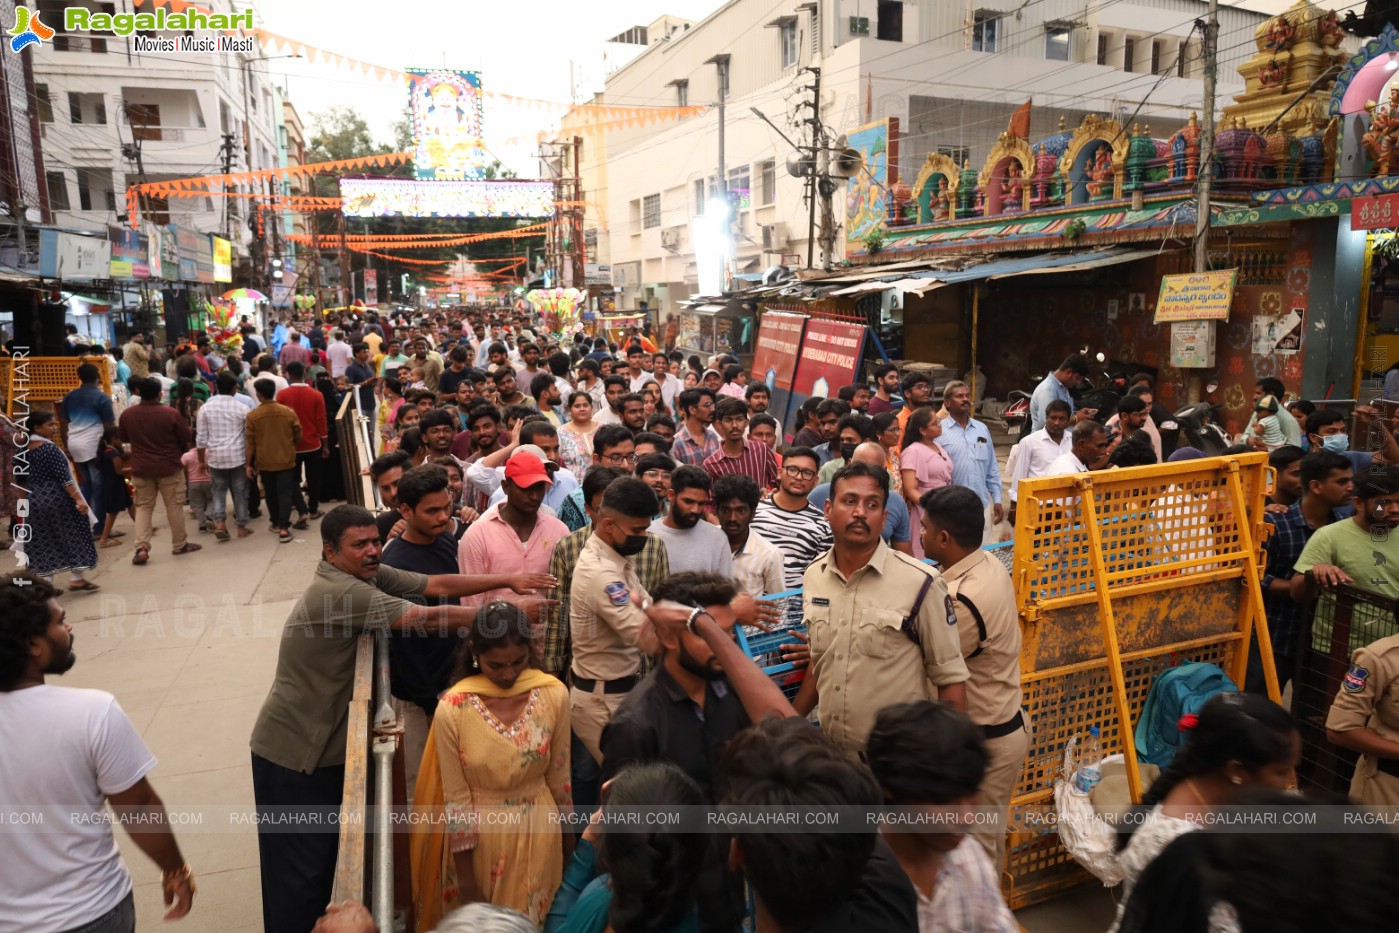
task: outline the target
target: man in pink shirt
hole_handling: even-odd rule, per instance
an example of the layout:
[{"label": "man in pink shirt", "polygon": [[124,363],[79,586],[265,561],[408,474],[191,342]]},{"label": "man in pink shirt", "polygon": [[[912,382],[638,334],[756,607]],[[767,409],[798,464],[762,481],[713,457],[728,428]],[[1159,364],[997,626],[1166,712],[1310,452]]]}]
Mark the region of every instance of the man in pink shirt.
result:
[{"label": "man in pink shirt", "polygon": [[[568,527],[555,516],[540,513],[544,497],[552,482],[543,460],[528,450],[519,450],[506,462],[503,486],[505,501],[491,507],[469,529],[458,546],[458,563],[462,574],[547,573],[554,546],[570,533]],[[480,605],[495,599],[513,599],[515,594],[510,589],[496,589],[464,598],[465,605]]]},{"label": "man in pink shirt", "polygon": [[309,350],[302,341],[301,333],[292,329],[289,334],[289,342],[282,347],[278,355],[278,362],[284,369],[290,362],[297,361],[301,362],[303,366],[309,368],[311,364],[311,355]]}]

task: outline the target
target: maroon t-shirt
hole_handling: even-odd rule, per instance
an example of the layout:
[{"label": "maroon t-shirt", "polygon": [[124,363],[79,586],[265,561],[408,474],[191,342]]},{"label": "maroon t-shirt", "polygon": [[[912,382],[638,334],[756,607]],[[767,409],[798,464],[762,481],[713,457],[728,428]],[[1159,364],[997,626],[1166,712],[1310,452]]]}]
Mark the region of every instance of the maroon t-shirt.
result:
[{"label": "maroon t-shirt", "polygon": [[118,422],[121,440],[131,446],[130,464],[132,475],[138,478],[159,478],[182,472],[181,457],[194,440],[187,421],[173,408],[156,401],[143,401],[123,411]]}]

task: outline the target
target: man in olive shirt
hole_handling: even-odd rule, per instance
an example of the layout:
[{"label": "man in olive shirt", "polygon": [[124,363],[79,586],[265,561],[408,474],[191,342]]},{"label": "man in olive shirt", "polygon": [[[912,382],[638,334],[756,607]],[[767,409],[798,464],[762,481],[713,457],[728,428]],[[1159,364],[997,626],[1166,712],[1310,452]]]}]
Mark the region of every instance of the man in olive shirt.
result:
[{"label": "man in olive shirt", "polygon": [[[345,770],[348,706],[353,691],[358,635],[379,630],[420,630],[439,635],[469,629],[476,616],[475,607],[413,603],[410,598],[466,597],[499,580],[452,574],[426,576],[380,565],[379,533],[372,514],[359,506],[341,505],[327,514],[320,527],[324,555],[313,580],[288,616],[271,690],[260,711],[251,738],[253,786],[258,813],[264,933],[310,933],[331,898],[339,837],[327,816],[340,807]],[[518,603],[538,623],[545,601],[525,600]],[[290,826],[305,827],[305,832],[287,831]],[[543,589],[549,580],[534,581]]]},{"label": "man in olive shirt", "polygon": [[293,409],[274,400],[278,388],[271,379],[262,378],[255,381],[254,386],[260,405],[246,416],[247,475],[254,482],[260,472],[268,503],[271,525],[283,544],[292,541],[290,516],[295,490],[297,467],[296,448],[301,439],[300,419]]},{"label": "man in olive shirt", "polygon": [[[811,666],[793,706],[804,716],[819,702],[821,726],[827,735],[850,754],[860,753],[879,710],[894,703],[937,698],[964,710],[968,671],[961,652],[954,607],[940,574],[923,564],[886,546],[881,537],[889,492],[887,471],[860,461],[840,469],[833,478],[825,512],[834,536],[834,547],[814,561],[804,574],[803,612],[810,641]],[[937,697],[930,695],[929,686],[938,688]]]}]

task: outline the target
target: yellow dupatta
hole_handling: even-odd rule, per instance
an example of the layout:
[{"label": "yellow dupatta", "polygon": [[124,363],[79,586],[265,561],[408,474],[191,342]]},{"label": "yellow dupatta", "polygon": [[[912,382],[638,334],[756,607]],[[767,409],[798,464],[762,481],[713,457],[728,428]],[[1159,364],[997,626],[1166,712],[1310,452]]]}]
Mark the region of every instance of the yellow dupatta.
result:
[{"label": "yellow dupatta", "polygon": [[[454,885],[449,904],[444,883],[453,869],[451,865],[452,854],[447,846],[444,819],[445,797],[438,759],[436,717],[429,731],[415,788],[413,808],[415,815],[410,842],[410,856],[417,928],[420,933],[433,930],[444,915],[457,905]],[[557,682],[556,678],[536,668],[528,668],[508,690],[498,686],[479,673],[459,681],[442,694],[470,694],[497,699],[511,698]]]}]

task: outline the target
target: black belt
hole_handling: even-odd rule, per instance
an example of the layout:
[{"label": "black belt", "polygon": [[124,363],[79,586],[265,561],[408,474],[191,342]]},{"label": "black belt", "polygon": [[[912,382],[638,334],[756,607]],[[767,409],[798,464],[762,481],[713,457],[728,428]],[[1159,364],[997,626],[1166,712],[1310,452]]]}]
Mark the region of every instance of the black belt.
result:
[{"label": "black belt", "polygon": [[629,675],[620,679],[600,681],[583,677],[571,672],[570,677],[571,684],[584,692],[592,693],[600,682],[603,686],[603,694],[620,694],[627,693],[636,686],[640,679],[637,674]]},{"label": "black belt", "polygon": [[1009,735],[1022,728],[1023,724],[1023,711],[1019,710],[1012,718],[998,725],[982,726],[985,739],[995,739]]},{"label": "black belt", "polygon": [[1391,776],[1399,777],[1399,759],[1393,758],[1379,758],[1376,763],[1378,771]]}]

